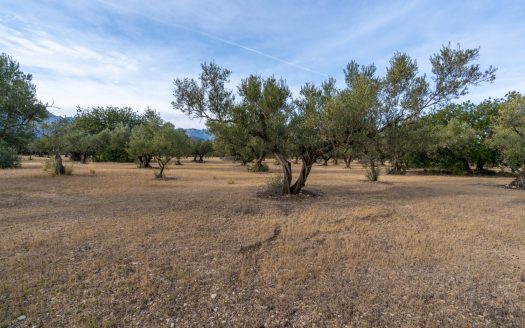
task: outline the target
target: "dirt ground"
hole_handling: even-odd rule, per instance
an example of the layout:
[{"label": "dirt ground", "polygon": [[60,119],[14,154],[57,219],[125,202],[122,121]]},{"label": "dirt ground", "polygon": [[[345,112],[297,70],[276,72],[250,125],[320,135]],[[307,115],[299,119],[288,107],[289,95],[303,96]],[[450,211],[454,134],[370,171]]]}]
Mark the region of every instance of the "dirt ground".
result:
[{"label": "dirt ground", "polygon": [[203,164],[183,160],[184,166],[170,166],[167,173],[172,179],[156,180],[151,169],[138,169],[132,164],[98,163],[85,165],[75,164],[72,176],[52,177],[41,170],[43,159],[30,160],[25,159],[21,169],[0,171],[0,327],[341,327],[444,327],[525,327],[525,192],[501,188],[512,178],[429,176],[382,176],[379,183],[367,182],[359,165],[347,170],[343,165],[315,166],[306,188],[320,195],[277,199],[261,198],[256,195],[280,169],[269,160],[271,173],[252,173],[235,163],[214,158]]}]

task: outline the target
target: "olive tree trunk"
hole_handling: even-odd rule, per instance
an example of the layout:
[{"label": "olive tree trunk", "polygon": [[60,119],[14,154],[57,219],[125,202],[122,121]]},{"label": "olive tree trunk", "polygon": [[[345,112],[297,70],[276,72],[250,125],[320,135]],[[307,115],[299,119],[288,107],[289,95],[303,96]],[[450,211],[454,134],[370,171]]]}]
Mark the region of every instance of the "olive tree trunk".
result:
[{"label": "olive tree trunk", "polygon": [[281,166],[283,174],[283,185],[282,194],[285,195],[295,194],[299,194],[306,183],[308,177],[311,171],[313,164],[316,162],[317,158],[305,156],[301,156],[302,163],[298,178],[292,186],[292,175],[291,162],[284,156],[280,154],[275,154],[275,156],[279,162]]},{"label": "olive tree trunk", "polygon": [[521,172],[518,172],[518,176],[507,186],[508,188],[519,189],[525,190],[525,171]]},{"label": "olive tree trunk", "polygon": [[351,167],[352,157],[349,157],[345,156],[344,158],[343,156],[344,163],[345,161],[345,166],[346,168],[350,168]]},{"label": "olive tree trunk", "polygon": [[56,174],[59,175],[63,175],[65,172],[65,167],[64,167],[62,162],[61,155],[58,153],[56,153],[55,156],[55,167],[54,169]]},{"label": "olive tree trunk", "polygon": [[280,154],[275,154],[275,156],[279,162],[282,169],[283,175],[282,189],[282,193],[283,195],[287,195],[291,194],[291,190],[292,172],[290,160],[289,162],[286,158],[286,157]]},{"label": "olive tree trunk", "polygon": [[300,193],[302,189],[305,185],[308,177],[311,171],[312,167],[315,162],[316,161],[308,157],[302,156],[301,159],[302,163],[301,168],[301,170],[297,179],[293,186],[292,184],[291,190],[292,194],[296,194]]}]

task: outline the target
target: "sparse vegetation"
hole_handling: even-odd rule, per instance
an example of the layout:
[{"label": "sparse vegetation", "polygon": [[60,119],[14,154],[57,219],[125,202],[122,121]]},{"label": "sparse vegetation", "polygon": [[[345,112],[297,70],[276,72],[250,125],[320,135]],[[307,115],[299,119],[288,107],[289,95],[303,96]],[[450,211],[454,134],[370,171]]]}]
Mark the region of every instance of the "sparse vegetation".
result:
[{"label": "sparse vegetation", "polygon": [[282,179],[278,176],[274,176],[268,180],[267,183],[267,190],[270,196],[277,196],[281,195],[282,187]]},{"label": "sparse vegetation", "polygon": [[[505,98],[456,104],[473,86],[494,81],[496,68],[476,65],[480,48],[464,49],[447,44],[430,57],[430,75],[420,72],[416,61],[404,53],[395,53],[382,76],[374,66],[350,61],[344,71],[343,88],[331,77],[319,84],[305,83],[294,97],[284,78],[247,75],[234,90],[229,88],[231,72],[212,62],[202,64],[199,78],[175,78],[172,107],[194,118],[204,119],[208,133],[179,129],[148,107],[142,114],[129,107],[78,107],[75,117],[55,117],[46,123],[48,105],[38,101],[31,76],[20,71],[17,61],[4,54],[0,55],[0,168],[17,168],[24,156],[22,169],[0,170],[0,327],[222,326],[226,327],[351,326],[359,327],[484,326],[525,327],[525,201],[525,96],[511,91]],[[184,175],[184,179],[166,178],[168,167]],[[41,172],[39,165],[52,176],[71,176],[52,179]],[[430,171],[450,176],[426,176]]]},{"label": "sparse vegetation", "polygon": [[[34,157],[33,161],[23,160],[24,169],[0,171],[0,185],[9,187],[1,191],[0,214],[0,326],[18,326],[18,316],[26,315],[26,326],[170,326],[173,321],[180,326],[283,326],[323,325],[332,326],[521,326],[525,325],[524,274],[524,204],[522,191],[499,188],[515,179],[511,177],[394,176],[384,175],[380,184],[363,183],[364,168],[356,162],[350,170],[334,165],[316,167],[310,177],[312,188],[324,191],[316,198],[261,198],[254,191],[265,187],[272,176],[280,176],[280,167],[270,166],[270,173],[253,174],[241,166],[213,158],[203,165],[184,159],[184,179],[157,182],[150,171],[138,170],[133,163],[95,163],[75,166],[74,175],[65,179],[50,179],[40,172],[44,158]],[[104,173],[90,176],[89,165]],[[234,176],[235,185],[225,183]],[[301,165],[293,165],[294,174]],[[64,158],[65,167],[72,162]]]},{"label": "sparse vegetation", "polygon": [[[231,72],[213,63],[204,63],[198,80],[185,78],[175,78],[173,94],[175,99],[172,103],[174,108],[196,118],[205,119],[211,132],[217,135],[222,144],[230,145],[230,149],[239,154],[255,142],[263,155],[271,154],[279,161],[283,175],[282,194],[299,194],[304,186],[315,162],[323,157],[325,165],[340,149],[351,150],[368,160],[372,168],[389,158],[394,166],[392,172],[405,171],[402,167],[404,154],[410,147],[398,145],[407,139],[407,134],[396,134],[401,128],[452,101],[467,94],[470,86],[495,80],[495,70],[492,66],[484,70],[472,63],[478,58],[479,49],[461,49],[459,45],[455,48],[448,44],[430,58],[433,76],[430,81],[425,74],[420,74],[417,63],[406,54],[397,52],[391,60],[385,76],[378,76],[374,65],[360,65],[352,60],[345,69],[346,88],[339,90],[333,78],[327,80],[318,87],[312,84],[303,85],[298,99],[293,99],[284,79],[268,78],[252,75],[242,80],[238,88],[239,101],[235,103],[233,91],[226,88]],[[289,159],[294,157],[301,158],[302,167],[296,180],[292,180],[291,163]],[[373,169],[373,179],[379,178]]]},{"label": "sparse vegetation", "polygon": [[5,144],[0,142],[0,169],[13,168],[19,167],[20,165],[20,157],[16,149]]},{"label": "sparse vegetation", "polygon": [[374,161],[370,161],[370,163],[365,166],[366,168],[366,176],[368,180],[373,182],[379,180],[380,172],[381,169],[380,168]]}]

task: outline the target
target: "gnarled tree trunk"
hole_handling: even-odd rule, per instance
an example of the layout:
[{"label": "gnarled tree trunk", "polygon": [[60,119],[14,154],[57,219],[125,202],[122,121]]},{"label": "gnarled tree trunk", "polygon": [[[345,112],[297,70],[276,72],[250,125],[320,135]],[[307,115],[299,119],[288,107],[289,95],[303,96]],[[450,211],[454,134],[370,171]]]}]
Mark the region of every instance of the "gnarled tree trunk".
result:
[{"label": "gnarled tree trunk", "polygon": [[508,188],[519,189],[525,190],[525,172],[521,173],[519,173],[519,175],[507,186]]},{"label": "gnarled tree trunk", "polygon": [[463,158],[461,161],[463,166],[463,170],[468,173],[471,173],[472,171],[469,163],[467,159]]},{"label": "gnarled tree trunk", "polygon": [[65,167],[64,167],[62,162],[61,155],[57,153],[55,155],[55,173],[58,175],[63,175],[65,172]]},{"label": "gnarled tree trunk", "polygon": [[264,155],[258,155],[256,158],[254,165],[250,169],[251,171],[256,172],[260,172],[263,165],[262,162],[264,161],[265,157]]},{"label": "gnarled tree trunk", "polygon": [[296,181],[292,186],[291,188],[291,192],[292,194],[296,194],[300,193],[302,189],[305,185],[308,177],[311,171],[312,166],[316,162],[310,157],[302,156],[301,159],[302,163],[301,168],[301,170],[298,177]]},{"label": "gnarled tree trunk", "polygon": [[350,168],[351,167],[352,157],[350,156],[345,156],[344,158],[343,156],[344,163],[345,161],[345,166],[346,168]]},{"label": "gnarled tree trunk", "polygon": [[323,161],[323,162],[322,166],[326,166],[328,165],[328,161],[333,157],[330,156],[328,157],[322,157]]},{"label": "gnarled tree trunk", "polygon": [[286,157],[280,154],[275,154],[275,156],[279,162],[282,169],[283,175],[283,182],[282,191],[283,195],[287,195],[291,193],[291,192],[292,170],[290,161],[287,160]]},{"label": "gnarled tree trunk", "polygon": [[149,155],[145,155],[143,156],[138,156],[139,164],[139,168],[150,168],[151,166],[150,167],[151,156]]},{"label": "gnarled tree trunk", "polygon": [[406,174],[406,166],[404,165],[399,161],[394,161],[391,168],[388,172],[388,174],[395,175],[402,175]]},{"label": "gnarled tree trunk", "polygon": [[476,171],[480,172],[483,171],[486,161],[481,159],[478,159],[476,162]]}]

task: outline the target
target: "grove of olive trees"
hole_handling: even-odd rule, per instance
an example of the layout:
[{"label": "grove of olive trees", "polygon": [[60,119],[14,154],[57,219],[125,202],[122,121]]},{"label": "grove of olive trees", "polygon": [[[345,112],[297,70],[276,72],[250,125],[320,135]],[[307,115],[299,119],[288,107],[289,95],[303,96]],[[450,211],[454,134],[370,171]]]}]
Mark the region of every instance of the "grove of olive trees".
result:
[{"label": "grove of olive trees", "polygon": [[[388,174],[404,174],[411,169],[421,169],[456,174],[494,174],[493,168],[508,169],[517,178],[510,186],[524,189],[524,97],[517,92],[511,92],[502,99],[488,99],[478,104],[469,101],[457,103],[458,99],[466,97],[471,87],[494,81],[496,69],[492,67],[482,68],[476,63],[480,48],[466,49],[448,44],[430,57],[431,75],[420,72],[417,62],[404,52],[394,54],[383,76],[378,75],[376,65],[361,65],[352,60],[344,70],[344,84],[341,88],[333,77],[318,85],[306,83],[294,98],[284,79],[251,75],[241,80],[235,91],[228,86],[231,72],[212,62],[202,64],[202,71],[198,78],[176,78],[174,83],[172,107],[194,118],[205,119],[206,126],[214,137],[213,141],[195,140],[187,137],[183,131],[164,121],[156,111],[148,108],[141,114],[128,107],[78,107],[76,116],[48,122],[44,121],[49,115],[48,106],[36,99],[36,87],[31,81],[31,75],[24,74],[15,60],[4,54],[0,57],[2,68],[0,102],[0,156],[2,169],[20,165],[19,154],[54,157],[55,174],[64,174],[61,154],[83,164],[89,161],[137,162],[139,168],[149,168],[153,162],[159,169],[157,176],[163,178],[166,165],[173,159],[180,165],[182,157],[193,157],[193,161],[201,163],[211,154],[233,157],[254,172],[269,171],[265,159],[274,158],[282,172],[282,195],[300,194],[315,164],[328,165],[331,158],[336,165],[341,158],[349,169],[353,160],[359,160],[367,169],[366,177],[372,181],[378,180],[382,169]],[[297,177],[293,177],[292,162],[301,164]]]},{"label": "grove of olive trees", "polygon": [[[449,44],[431,57],[432,74],[430,78],[419,72],[417,63],[406,54],[396,53],[391,60],[385,76],[378,76],[374,65],[360,65],[354,61],[350,62],[344,72],[346,87],[339,89],[331,77],[320,86],[309,84],[304,85],[298,98],[293,98],[284,80],[273,77],[265,78],[255,75],[244,78],[238,87],[239,100],[235,100],[233,91],[227,88],[231,72],[213,63],[204,63],[198,80],[187,78],[175,78],[173,94],[175,99],[172,103],[173,107],[193,117],[206,119],[207,126],[221,142],[237,153],[256,143],[260,154],[272,154],[279,162],[282,169],[282,194],[299,194],[304,187],[313,165],[318,159],[332,157],[332,153],[342,149],[360,158],[369,168],[368,176],[370,180],[378,180],[378,165],[386,160],[390,161],[393,173],[401,173],[406,170],[403,161],[413,142],[418,142],[411,126],[469,92],[469,87],[494,80],[496,68],[490,67],[484,70],[473,62],[479,57],[479,49],[462,49]],[[299,157],[302,163],[298,178],[294,181],[292,176],[291,157]],[[231,138],[236,135],[240,138]]]}]

